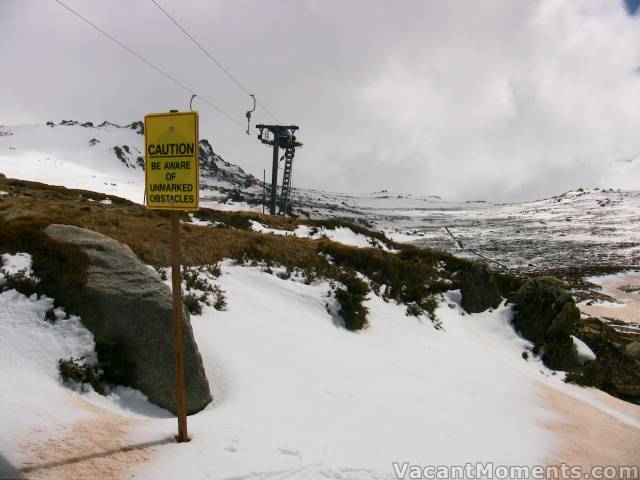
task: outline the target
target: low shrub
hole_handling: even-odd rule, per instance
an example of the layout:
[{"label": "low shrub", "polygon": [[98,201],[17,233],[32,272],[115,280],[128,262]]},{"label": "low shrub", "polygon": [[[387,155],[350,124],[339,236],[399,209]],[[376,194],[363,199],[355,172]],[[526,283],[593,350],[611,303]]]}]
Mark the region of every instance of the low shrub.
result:
[{"label": "low shrub", "polygon": [[67,383],[73,382],[77,384],[84,390],[84,386],[88,384],[100,395],[106,395],[107,389],[102,377],[101,369],[98,366],[85,363],[84,358],[75,358],[71,357],[68,359],[60,359],[58,362],[58,370],[64,382]]},{"label": "low shrub", "polygon": [[200,315],[202,312],[202,307],[199,299],[196,295],[192,294],[187,294],[182,297],[183,302],[187,309],[190,315]]},{"label": "low shrub", "polygon": [[182,278],[186,285],[186,290],[191,290],[195,289],[197,290],[206,291],[209,289],[209,285],[206,279],[200,277],[200,272],[197,268],[189,267],[182,267]]},{"label": "low shrub", "polygon": [[0,289],[3,291],[14,289],[28,297],[39,291],[38,284],[38,279],[26,274],[26,271],[18,271],[17,273],[11,274],[4,272],[1,279],[0,277]]},{"label": "low shrub", "polygon": [[220,311],[226,308],[226,300],[224,292],[219,286],[213,283],[209,277],[214,278],[221,274],[220,266],[215,264],[196,267],[183,267],[182,272],[182,277],[185,284],[185,291],[183,297],[183,302],[191,315],[201,315],[203,304],[211,306]]},{"label": "low shrub", "polygon": [[238,212],[229,212],[204,208],[198,210],[197,215],[198,219],[213,222],[219,222],[231,227],[242,229],[250,229],[251,225],[251,217],[245,214]]},{"label": "low shrub", "polygon": [[340,306],[338,313],[342,317],[346,329],[353,331],[360,330],[366,327],[368,323],[367,320],[368,309],[363,303],[366,299],[369,289],[368,285],[354,274],[345,272],[341,277],[340,281],[344,286],[336,289],[335,296]]},{"label": "low shrub", "polygon": [[50,223],[47,219],[20,218],[11,221],[5,222],[0,230],[0,251],[11,253],[26,252],[32,255],[32,274],[38,279],[37,283],[21,275],[12,280],[14,287],[26,294],[39,293],[54,299],[56,306],[65,306],[68,313],[80,313],[84,305],[81,292],[86,280],[86,270],[89,264],[89,259],[78,247],[54,241],[45,234],[43,230]]},{"label": "low shrub", "polygon": [[437,307],[437,301],[431,294],[418,302],[411,302],[407,304],[406,313],[407,316],[411,316],[418,317],[424,314],[426,314],[432,322],[435,328],[438,330],[442,329],[443,325],[441,321],[435,314],[435,310]]},{"label": "low shrub", "polygon": [[223,291],[219,288],[215,293],[216,295],[215,300],[213,304],[213,308],[219,311],[227,310],[226,309],[227,305],[226,298]]},{"label": "low shrub", "polygon": [[372,288],[377,293],[382,292],[382,297],[386,300],[392,299],[407,305],[411,305],[410,311],[417,313],[427,313],[433,320],[436,304],[433,295],[447,290],[451,287],[442,278],[443,272],[438,272],[435,265],[443,258],[440,254],[411,247],[403,247],[400,253],[396,254],[386,252],[373,248],[359,248],[347,246],[331,242],[323,241],[320,246],[321,252],[327,254],[337,266],[363,274],[370,279]]},{"label": "low shrub", "polygon": [[217,279],[221,274],[221,268],[219,263],[214,263],[216,264],[205,265],[204,267],[207,272],[212,276]]}]

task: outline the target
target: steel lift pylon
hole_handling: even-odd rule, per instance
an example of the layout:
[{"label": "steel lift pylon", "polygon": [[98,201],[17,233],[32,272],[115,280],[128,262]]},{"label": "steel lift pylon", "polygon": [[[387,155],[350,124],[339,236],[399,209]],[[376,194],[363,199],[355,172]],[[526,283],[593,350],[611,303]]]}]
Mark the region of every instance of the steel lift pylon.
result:
[{"label": "steel lift pylon", "polygon": [[[279,213],[285,215],[291,212],[291,185],[293,161],[295,153],[295,149],[301,147],[303,144],[297,141],[295,133],[300,127],[293,125],[286,126],[282,125],[268,125],[260,124],[255,127],[259,129],[258,139],[264,144],[273,146],[272,177],[269,206],[270,214],[275,215],[279,203]],[[283,157],[285,161],[284,166],[282,184],[279,201],[277,197],[279,153],[280,148],[284,149],[285,153]]]}]

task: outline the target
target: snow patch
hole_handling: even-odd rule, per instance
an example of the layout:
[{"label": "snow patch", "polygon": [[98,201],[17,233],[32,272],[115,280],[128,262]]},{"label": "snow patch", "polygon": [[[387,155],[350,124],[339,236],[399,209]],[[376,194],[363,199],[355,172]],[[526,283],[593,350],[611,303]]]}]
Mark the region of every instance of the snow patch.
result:
[{"label": "snow patch", "polygon": [[83,417],[82,412],[70,406],[70,398],[74,393],[63,386],[57,367],[59,359],[78,358],[85,356],[91,359],[94,355],[94,343],[92,334],[82,326],[78,317],[73,316],[50,323],[45,320],[45,314],[53,305],[53,300],[44,296],[38,298],[35,294],[28,298],[14,289],[0,293],[0,376],[3,383],[0,393],[0,408],[2,412],[3,434],[0,438],[0,451],[15,450],[17,439],[24,438],[34,429],[53,428],[57,425],[63,425]]},{"label": "snow patch", "polygon": [[576,348],[577,352],[578,360],[581,366],[588,362],[596,359],[596,355],[587,344],[578,338],[572,335],[571,337]]},{"label": "snow patch", "polygon": [[195,217],[193,213],[189,213],[189,217],[190,221],[188,223],[199,226],[203,226],[222,227],[226,226],[224,223],[216,221],[202,220],[196,217]]},{"label": "snow patch", "polygon": [[15,254],[4,254],[1,256],[2,262],[1,271],[8,275],[14,275],[21,273],[28,277],[32,277],[32,272],[31,268],[32,262],[32,258],[30,254],[26,253],[19,253]]},{"label": "snow patch", "polygon": [[[372,295],[366,304],[370,311],[370,328],[361,332],[350,332],[339,326],[327,309],[329,285],[325,281],[307,285],[225,262],[218,280],[227,293],[228,311],[204,310],[202,315],[191,319],[207,375],[214,388],[214,405],[189,418],[190,431],[200,448],[178,448],[165,451],[135,474],[145,478],[171,478],[178,471],[187,478],[265,478],[271,476],[298,478],[303,471],[305,478],[352,478],[355,471],[368,472],[361,478],[391,478],[391,463],[399,459],[419,464],[433,464],[434,458],[446,465],[478,460],[504,464],[532,464],[543,462],[553,441],[541,423],[549,418],[537,399],[535,382],[519,372],[519,367],[536,371],[536,365],[523,362],[520,352],[530,344],[516,334],[510,324],[511,309],[504,305],[492,312],[469,316],[443,302],[436,311],[446,331],[436,331],[430,322],[406,316],[404,307]],[[225,461],[209,462],[211,456],[220,456]]]},{"label": "snow patch", "polygon": [[206,200],[202,199],[200,203],[202,207],[210,208],[216,210],[232,212],[243,211],[262,212],[262,206],[251,205],[246,202],[227,202],[225,203],[217,201]]},{"label": "snow patch", "polygon": [[175,418],[172,413],[149,402],[148,397],[138,390],[128,387],[120,386],[116,386],[112,388],[107,396],[102,396],[91,390],[82,396],[95,405],[97,405],[107,410],[124,416],[136,418]]},{"label": "snow patch", "polygon": [[294,231],[270,228],[254,220],[250,220],[252,230],[261,233],[285,236],[295,236],[301,238],[306,238],[315,239],[326,238],[337,243],[360,248],[380,248],[388,252],[397,253],[398,251],[391,248],[378,239],[354,232],[350,229],[346,227],[337,227],[334,229],[312,227],[305,225],[299,225]]},{"label": "snow patch", "polygon": [[38,278],[34,276],[31,268],[32,262],[32,258],[30,254],[24,253],[19,253],[15,254],[2,254],[0,257],[0,291],[4,288],[7,282],[7,277],[19,277],[37,282]]},{"label": "snow patch", "polygon": [[[505,465],[542,464],[557,446],[544,424],[555,418],[539,399],[539,382],[581,399],[606,412],[606,407],[588,398],[579,387],[565,384],[533,355],[525,362],[521,354],[533,346],[512,329],[512,309],[504,304],[491,311],[469,315],[460,308],[460,291],[446,292],[436,311],[444,330],[435,330],[430,322],[406,316],[404,307],[371,294],[366,304],[370,312],[370,328],[360,332],[345,331],[331,313],[330,285],[323,280],[307,285],[225,261],[217,281],[227,293],[228,311],[205,308],[202,315],[191,317],[194,334],[214,396],[214,403],[188,419],[192,441],[183,448],[164,448],[145,465],[135,467],[130,475],[142,478],[296,478],[391,478],[394,460],[421,465],[455,465],[478,461]],[[62,386],[56,371],[57,358],[92,354],[94,340],[75,317],[49,324],[42,319],[53,301],[8,291],[0,294],[0,376],[4,380],[0,395],[4,434],[0,439],[0,448],[15,465],[22,457],[18,446],[34,439],[38,429],[46,439],[52,431],[90,415],[73,401],[78,395]],[[162,438],[176,429],[174,416],[150,404],[140,392],[118,386],[108,398],[91,392],[80,397],[117,414],[137,419],[131,442]],[[613,416],[635,426],[633,419],[612,410]]]},{"label": "snow patch", "polygon": [[360,248],[380,248],[386,251],[397,253],[398,251],[390,248],[384,243],[377,239],[353,232],[352,230],[346,227],[338,227],[334,229],[322,229],[311,238],[325,237],[335,242]]}]

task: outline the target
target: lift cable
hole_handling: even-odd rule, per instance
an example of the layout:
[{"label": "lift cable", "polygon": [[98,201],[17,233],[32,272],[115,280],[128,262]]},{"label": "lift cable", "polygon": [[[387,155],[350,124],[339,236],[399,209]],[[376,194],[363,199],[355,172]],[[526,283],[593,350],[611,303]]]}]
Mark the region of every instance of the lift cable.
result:
[{"label": "lift cable", "polygon": [[[159,9],[193,42],[213,63],[217,66],[246,94],[252,97],[254,95],[240,83],[228,70],[205,49],[200,42],[199,42],[163,7],[155,0],[151,0],[156,6]],[[275,120],[280,121],[267,107],[254,97],[255,102],[269,115]]]},{"label": "lift cable", "polygon": [[192,95],[196,95],[201,100],[229,120],[232,121],[240,126],[244,129],[244,124],[201,95],[197,94],[191,89],[169,74],[117,39],[95,24],[71,8],[60,0],[54,0],[60,5],[103,35],[121,47],[141,61],[171,81],[178,86]]}]

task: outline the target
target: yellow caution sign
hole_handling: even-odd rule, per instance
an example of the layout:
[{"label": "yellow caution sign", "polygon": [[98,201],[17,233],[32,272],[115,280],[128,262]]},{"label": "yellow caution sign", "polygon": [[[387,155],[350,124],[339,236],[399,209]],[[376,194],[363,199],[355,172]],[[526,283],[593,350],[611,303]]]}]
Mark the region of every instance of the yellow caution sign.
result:
[{"label": "yellow caution sign", "polygon": [[197,112],[172,112],[168,113],[148,114],[145,118],[145,160],[146,194],[147,207],[151,209],[180,210],[195,210],[199,208],[199,163],[198,159],[199,143],[199,137],[198,116]]}]

